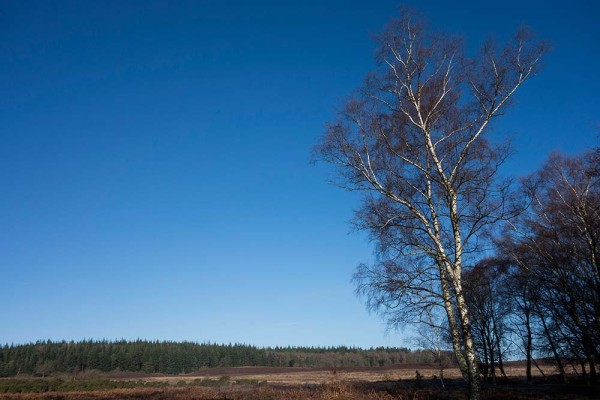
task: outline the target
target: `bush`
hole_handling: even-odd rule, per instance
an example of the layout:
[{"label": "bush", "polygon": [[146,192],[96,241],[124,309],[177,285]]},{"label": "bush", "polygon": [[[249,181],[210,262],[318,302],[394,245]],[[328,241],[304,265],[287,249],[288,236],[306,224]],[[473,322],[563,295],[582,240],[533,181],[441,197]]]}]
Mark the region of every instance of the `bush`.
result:
[{"label": "bush", "polygon": [[54,380],[42,379],[12,379],[8,380],[0,380],[0,393],[16,393],[43,392],[54,391],[56,387],[60,386],[63,381],[52,379]]},{"label": "bush", "polygon": [[0,380],[0,393],[33,393],[56,392],[79,391],[85,391],[102,390],[124,388],[132,388],[147,385],[141,381],[115,381],[106,379],[100,380],[65,381],[61,379],[10,379],[8,380]]}]

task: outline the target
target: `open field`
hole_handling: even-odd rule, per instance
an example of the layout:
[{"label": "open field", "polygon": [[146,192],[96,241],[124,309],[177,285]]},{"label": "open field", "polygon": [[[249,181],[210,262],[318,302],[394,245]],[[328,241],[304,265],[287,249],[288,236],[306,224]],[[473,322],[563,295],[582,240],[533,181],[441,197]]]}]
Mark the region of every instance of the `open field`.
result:
[{"label": "open field", "polygon": [[[462,399],[465,395],[465,390],[456,368],[445,369],[446,389],[442,388],[439,379],[439,371],[435,366],[426,364],[411,364],[384,368],[350,368],[334,370],[297,368],[277,368],[259,367],[219,368],[199,371],[189,374],[172,376],[162,375],[147,375],[118,372],[107,374],[81,374],[76,378],[64,376],[45,381],[51,383],[48,387],[41,386],[37,392],[25,393],[0,393],[0,399],[15,400],[76,400],[91,399],[95,400],[138,399],[171,400],[210,400],[214,399],[247,400],[282,400],[286,399],[337,400],[448,399]],[[600,399],[600,387],[573,383],[568,385],[553,383],[552,377],[555,372],[552,366],[544,365],[542,369],[549,379],[545,380],[539,371],[535,370],[536,384],[531,386],[524,385],[525,368],[521,363],[509,363],[506,368],[508,380],[497,386],[485,385],[483,399]],[[44,379],[0,379],[0,392],[11,383],[45,383]]]},{"label": "open field", "polygon": [[[423,380],[436,380],[440,375],[440,369],[434,364],[403,364],[389,367],[322,369],[279,367],[254,367],[216,368],[203,370],[189,374],[173,376],[165,375],[154,376],[140,375],[128,377],[124,375],[113,375],[113,377],[123,379],[141,379],[151,382],[166,381],[172,383],[182,381],[191,382],[199,377],[207,379],[218,379],[226,375],[231,381],[250,380],[271,384],[287,386],[292,385],[320,384],[332,380],[337,380],[345,382],[368,382],[391,381],[414,380],[418,370]],[[515,362],[506,364],[505,371],[509,378],[517,378],[525,376],[525,366],[521,363]],[[461,378],[458,368],[453,368],[444,369],[444,378],[453,380]],[[542,365],[542,369],[546,375],[551,375],[556,372],[554,367],[550,365]],[[533,370],[534,377],[542,378],[541,373],[537,370]]]}]

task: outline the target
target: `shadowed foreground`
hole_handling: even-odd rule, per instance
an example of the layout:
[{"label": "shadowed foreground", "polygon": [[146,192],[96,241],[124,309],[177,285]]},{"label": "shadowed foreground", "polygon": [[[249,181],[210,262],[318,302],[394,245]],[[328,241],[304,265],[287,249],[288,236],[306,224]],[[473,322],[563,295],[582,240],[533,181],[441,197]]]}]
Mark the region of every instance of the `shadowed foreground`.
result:
[{"label": "shadowed foreground", "polygon": [[[411,388],[404,384],[390,382],[354,384],[339,382],[333,382],[320,385],[296,387],[292,386],[279,387],[271,386],[217,388],[193,387],[136,388],[65,392],[0,394],[0,399],[23,400],[82,400],[86,399],[101,400],[132,399],[169,400],[211,400],[215,399],[224,400],[299,400],[303,399],[316,400],[345,399],[349,400],[442,399],[465,399],[466,389],[457,385],[443,390],[439,388]],[[600,388],[572,385],[547,385],[528,388],[515,386],[488,387],[483,389],[482,399],[595,399],[600,398]]]},{"label": "shadowed foreground", "polygon": [[[325,371],[302,371],[294,372],[288,371],[262,375],[264,381],[246,378],[224,375],[219,378],[191,376],[161,377],[147,377],[140,379],[79,379],[52,378],[48,379],[0,379],[0,399],[15,400],[82,400],[86,399],[101,400],[132,399],[169,400],[216,400],[302,400],[386,400],[465,399],[466,387],[461,379],[447,379],[445,388],[441,387],[440,381],[433,376],[423,375],[408,377],[408,370],[402,378],[397,377],[398,371],[373,371],[380,376],[376,381],[363,370],[365,380],[358,380],[358,376],[346,371],[330,371],[324,376]],[[534,385],[526,385],[522,377],[514,376],[497,385],[483,386],[482,399],[600,399],[600,386],[582,384],[575,381],[567,385],[559,383],[557,377],[548,375],[543,380],[541,376]],[[319,383],[313,383],[316,375],[326,378]],[[293,384],[289,379],[274,379],[294,376]]]}]

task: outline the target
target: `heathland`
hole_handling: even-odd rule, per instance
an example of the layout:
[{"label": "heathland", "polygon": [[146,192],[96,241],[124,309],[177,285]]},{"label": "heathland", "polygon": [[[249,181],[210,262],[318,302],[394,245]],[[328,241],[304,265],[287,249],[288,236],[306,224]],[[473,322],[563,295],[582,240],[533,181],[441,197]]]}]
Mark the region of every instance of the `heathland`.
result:
[{"label": "heathland", "polygon": [[[0,398],[15,400],[59,399],[68,400],[97,399],[163,399],[167,400],[210,399],[254,400],[312,399],[317,400],[342,399],[354,400],[429,399],[461,399],[466,395],[467,388],[450,353],[444,353],[447,358],[443,363],[433,362],[432,353],[427,350],[413,350],[405,348],[382,348],[364,349],[348,347],[286,347],[264,348],[240,344],[180,343],[137,340],[132,342],[127,341],[39,342],[23,345],[4,345],[0,354],[0,365],[4,377],[0,379]],[[555,366],[548,361],[539,360],[532,384],[526,384],[526,363],[517,361],[506,362],[504,366],[505,377],[484,384],[482,399],[600,399],[600,387],[583,382],[578,370],[572,369],[568,383],[563,383]]]}]

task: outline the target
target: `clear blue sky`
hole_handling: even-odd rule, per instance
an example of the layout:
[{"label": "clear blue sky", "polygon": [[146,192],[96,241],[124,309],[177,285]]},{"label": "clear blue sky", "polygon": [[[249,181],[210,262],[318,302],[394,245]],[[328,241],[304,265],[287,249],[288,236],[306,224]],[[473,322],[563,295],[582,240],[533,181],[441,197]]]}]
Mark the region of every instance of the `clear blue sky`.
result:
[{"label": "clear blue sky", "polygon": [[[362,234],[350,233],[349,221],[358,198],[327,183],[328,167],[309,165],[310,151],[339,104],[374,66],[372,38],[398,9],[394,1],[267,1],[113,2],[3,1],[0,6],[0,282],[0,343],[21,343],[39,339],[136,338],[249,343],[259,345],[405,345],[402,333],[386,334],[380,318],[367,314],[349,279],[357,263],[372,260],[372,250]],[[522,175],[536,169],[552,149],[575,153],[596,145],[599,131],[600,11],[596,1],[564,1],[455,2],[412,1],[436,29],[464,35],[473,50],[490,34],[503,41],[524,22],[554,45],[541,74],[518,94],[516,103],[497,128],[495,135],[514,134],[516,153],[507,167],[509,172]]]}]

